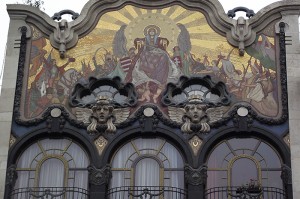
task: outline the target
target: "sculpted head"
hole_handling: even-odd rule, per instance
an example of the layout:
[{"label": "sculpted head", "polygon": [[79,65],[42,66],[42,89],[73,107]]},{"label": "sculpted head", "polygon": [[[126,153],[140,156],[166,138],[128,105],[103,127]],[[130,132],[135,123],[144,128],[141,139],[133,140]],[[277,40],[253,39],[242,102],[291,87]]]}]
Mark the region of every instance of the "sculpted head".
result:
[{"label": "sculpted head", "polygon": [[203,100],[202,96],[194,95],[192,95],[189,99],[189,101],[184,108],[186,113],[185,115],[192,123],[197,124],[201,122],[206,116],[206,112],[207,106],[206,104],[203,104]]},{"label": "sculpted head", "polygon": [[185,107],[186,115],[191,121],[193,123],[200,123],[202,119],[206,116],[206,112],[205,111],[207,107],[205,107],[207,106],[202,104],[198,104],[190,103],[192,104],[187,104]]},{"label": "sculpted head", "polygon": [[210,127],[208,123],[207,124],[208,120],[206,111],[208,107],[208,106],[204,101],[202,96],[198,95],[193,95],[189,97],[189,99],[188,103],[184,106],[185,113],[182,119],[183,119],[184,122],[182,126],[181,125],[181,130],[185,133],[193,133],[193,131],[191,127],[191,125],[200,125],[199,133],[200,132],[206,133],[210,131]]},{"label": "sculpted head", "polygon": [[106,96],[99,96],[96,102],[96,104],[92,107],[93,115],[93,116],[97,118],[99,124],[105,124],[110,117],[111,119],[113,110],[114,109],[110,102],[110,99]]}]

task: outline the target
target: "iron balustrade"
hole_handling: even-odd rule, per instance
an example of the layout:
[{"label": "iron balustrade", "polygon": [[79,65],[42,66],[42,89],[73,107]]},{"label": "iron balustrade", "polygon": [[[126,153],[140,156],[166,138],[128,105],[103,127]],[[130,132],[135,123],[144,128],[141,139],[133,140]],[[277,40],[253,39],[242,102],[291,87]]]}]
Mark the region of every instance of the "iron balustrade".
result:
[{"label": "iron balustrade", "polygon": [[89,198],[89,194],[87,190],[81,188],[73,187],[29,187],[27,188],[22,188],[16,189],[11,192],[10,199],[87,199]]},{"label": "iron balustrade", "polygon": [[208,189],[205,192],[205,199],[286,199],[286,194],[284,190],[279,188],[273,187],[260,187],[256,189],[252,189],[247,187],[236,187],[230,186],[232,187],[216,187]]},{"label": "iron balustrade", "polygon": [[126,186],[122,187],[117,187],[109,189],[107,193],[107,199],[185,199],[187,198],[187,194],[186,190],[179,188],[175,187],[159,186]]}]

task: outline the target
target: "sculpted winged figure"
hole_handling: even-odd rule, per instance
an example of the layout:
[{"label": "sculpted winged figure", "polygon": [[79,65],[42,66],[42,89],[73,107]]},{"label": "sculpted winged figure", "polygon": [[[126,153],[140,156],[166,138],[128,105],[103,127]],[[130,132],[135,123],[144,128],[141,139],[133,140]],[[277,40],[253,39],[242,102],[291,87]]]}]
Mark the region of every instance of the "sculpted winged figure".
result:
[{"label": "sculpted winged figure", "polygon": [[97,102],[93,104],[91,108],[81,108],[77,107],[73,109],[75,109],[75,114],[77,119],[87,125],[88,125],[87,130],[89,134],[103,133],[97,130],[98,125],[106,125],[107,127],[105,131],[105,133],[115,133],[116,129],[115,123],[116,124],[118,124],[124,122],[129,116],[130,112],[129,108],[114,108],[114,107],[110,98],[106,96],[99,96],[96,101]]},{"label": "sculpted winged figure", "polygon": [[212,124],[222,119],[225,112],[227,111],[228,107],[223,106],[219,107],[211,107],[206,103],[204,103],[201,97],[202,96],[191,96],[189,99],[188,103],[182,108],[178,107],[171,107],[173,106],[168,107],[168,112],[170,119],[176,122],[181,124],[181,128],[182,132],[190,134],[191,133],[195,132],[195,128],[198,133],[208,133]]}]

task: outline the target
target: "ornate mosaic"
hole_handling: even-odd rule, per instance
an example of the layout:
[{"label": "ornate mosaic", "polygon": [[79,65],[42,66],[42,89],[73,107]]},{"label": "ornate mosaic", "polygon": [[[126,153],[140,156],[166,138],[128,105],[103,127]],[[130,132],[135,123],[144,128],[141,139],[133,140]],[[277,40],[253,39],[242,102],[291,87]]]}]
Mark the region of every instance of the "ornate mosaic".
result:
[{"label": "ornate mosaic", "polygon": [[163,91],[169,82],[177,82],[181,76],[209,75],[213,79],[224,82],[228,88],[228,92],[233,95],[235,100],[232,105],[239,102],[246,102],[252,105],[259,114],[268,117],[280,117],[280,95],[278,79],[278,68],[275,62],[275,34],[273,28],[266,29],[263,34],[257,36],[255,43],[245,49],[245,55],[241,58],[237,48],[233,48],[224,37],[220,35],[211,28],[202,12],[188,10],[177,5],[160,9],[144,9],[128,5],[119,10],[108,12],[102,15],[94,30],[84,37],[80,39],[76,47],[68,51],[65,59],[61,59],[58,51],[51,46],[49,40],[41,36],[37,29],[33,27],[33,37],[30,54],[30,65],[28,69],[28,79],[26,96],[24,100],[24,118],[28,119],[40,117],[45,109],[50,105],[57,104],[63,105],[70,110],[68,99],[76,83],[85,84],[90,76],[97,78],[119,76],[124,83],[132,83],[136,88],[138,95],[138,106],[148,103],[153,103],[162,106],[161,100]]}]

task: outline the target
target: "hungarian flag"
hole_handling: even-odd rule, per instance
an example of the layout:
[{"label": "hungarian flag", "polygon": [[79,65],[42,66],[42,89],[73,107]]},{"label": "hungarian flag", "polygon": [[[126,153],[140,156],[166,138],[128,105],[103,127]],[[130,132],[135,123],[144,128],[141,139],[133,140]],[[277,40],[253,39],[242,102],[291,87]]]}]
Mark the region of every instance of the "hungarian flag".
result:
[{"label": "hungarian flag", "polygon": [[174,56],[172,60],[173,60],[173,61],[178,67],[182,68],[182,64],[181,57],[179,56]]},{"label": "hungarian flag", "polygon": [[246,48],[245,49],[245,50],[247,53],[248,54],[258,60],[259,60],[263,67],[268,69],[275,70],[276,70],[275,55],[275,46],[269,41],[268,37],[262,34],[257,36],[255,42],[250,46]]},{"label": "hungarian flag", "polygon": [[127,73],[130,69],[132,64],[132,59],[131,61],[130,57],[125,57],[120,59],[121,67],[123,70],[123,71]]}]

